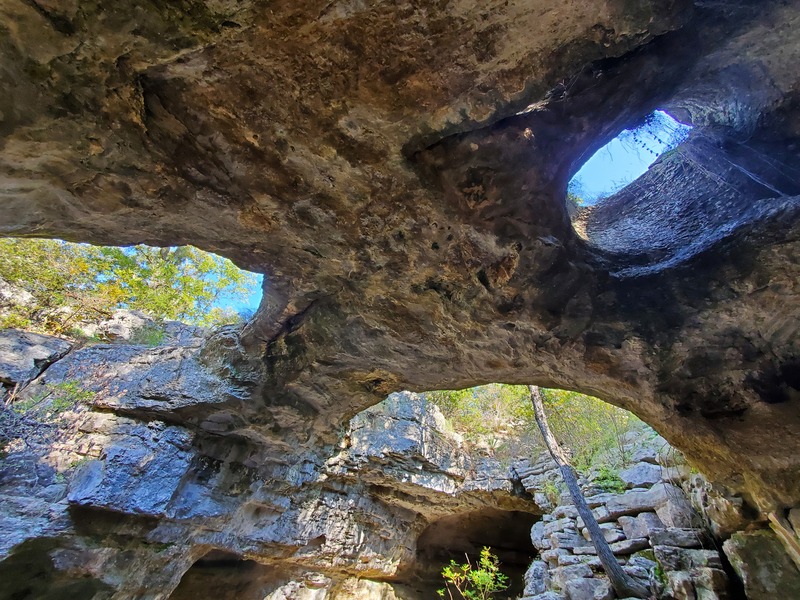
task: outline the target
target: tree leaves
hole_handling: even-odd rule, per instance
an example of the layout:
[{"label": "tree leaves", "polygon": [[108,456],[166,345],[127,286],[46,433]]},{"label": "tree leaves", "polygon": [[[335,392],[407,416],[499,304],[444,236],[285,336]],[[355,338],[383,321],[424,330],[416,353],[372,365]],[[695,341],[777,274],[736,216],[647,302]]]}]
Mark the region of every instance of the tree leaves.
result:
[{"label": "tree leaves", "polygon": [[[440,408],[455,430],[471,441],[482,443],[495,449],[495,453],[509,453],[513,459],[530,453],[535,446],[541,444],[526,386],[490,384],[469,389],[428,392],[425,396]],[[580,470],[586,470],[598,455],[609,453],[622,454],[622,436],[632,426],[639,422],[634,415],[596,398],[571,391],[551,389],[542,389],[543,400],[548,410],[551,427],[558,440],[571,451],[573,463]],[[624,463],[624,457],[620,455],[617,460]]]},{"label": "tree leaves", "polygon": [[28,315],[13,315],[16,323],[22,317],[48,331],[62,333],[79,321],[94,321],[120,308],[140,310],[158,319],[176,320],[198,325],[214,325],[237,320],[237,315],[218,306],[220,298],[234,299],[245,295],[256,283],[256,276],[238,268],[230,261],[190,246],[158,248],[141,245],[129,247],[98,247],[55,240],[21,239],[2,239],[0,243],[0,278],[31,293],[36,300],[36,307]]}]

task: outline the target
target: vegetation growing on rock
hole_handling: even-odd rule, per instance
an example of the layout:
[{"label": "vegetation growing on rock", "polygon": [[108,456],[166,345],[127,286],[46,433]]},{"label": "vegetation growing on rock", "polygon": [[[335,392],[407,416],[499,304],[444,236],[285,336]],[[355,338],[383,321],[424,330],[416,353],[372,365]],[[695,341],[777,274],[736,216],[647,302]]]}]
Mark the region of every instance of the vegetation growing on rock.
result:
[{"label": "vegetation growing on rock", "polygon": [[467,562],[459,564],[452,560],[442,571],[442,575],[446,583],[446,588],[438,590],[439,596],[444,598],[446,592],[450,600],[454,600],[460,597],[469,600],[488,600],[498,593],[508,589],[508,577],[500,571],[499,560],[497,556],[493,555],[488,547],[481,549],[480,557],[474,566],[467,556]]},{"label": "vegetation growing on rock", "polygon": [[[474,388],[428,392],[425,396],[440,408],[454,430],[470,441],[488,448],[497,458],[514,459],[544,450],[525,386],[491,384]],[[596,466],[605,467],[605,478],[610,484],[616,469],[625,465],[628,459],[625,443],[626,434],[643,426],[642,422],[632,414],[593,397],[566,390],[543,389],[542,392],[550,414],[551,427],[558,438],[571,452],[574,465],[582,473]]]},{"label": "vegetation growing on rock", "polygon": [[[190,246],[155,248],[142,245],[127,247],[101,247],[51,240],[13,239],[0,239],[0,278],[31,295],[33,300],[27,305],[13,304],[0,317],[0,327],[17,327],[61,334],[72,332],[81,322],[93,322],[109,316],[114,309],[124,308],[143,311],[157,319],[177,320],[196,325],[211,325],[228,323],[238,320],[238,314],[215,305],[221,297],[239,297],[255,284],[255,276],[239,269],[230,261]],[[144,332],[144,343],[155,342],[152,332]]]}]

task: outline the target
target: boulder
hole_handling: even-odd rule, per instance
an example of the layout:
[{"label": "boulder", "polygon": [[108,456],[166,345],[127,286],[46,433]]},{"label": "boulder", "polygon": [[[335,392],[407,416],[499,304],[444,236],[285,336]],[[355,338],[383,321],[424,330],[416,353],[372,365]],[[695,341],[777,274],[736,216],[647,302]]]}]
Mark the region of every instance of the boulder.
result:
[{"label": "boulder", "polygon": [[696,527],[702,522],[700,517],[696,512],[689,501],[680,489],[670,485],[677,493],[672,495],[662,504],[656,508],[656,512],[660,519],[667,527],[674,528],[691,528]]},{"label": "boulder", "polygon": [[27,291],[0,278],[0,314],[2,314],[7,307],[15,307],[29,308],[34,307],[36,303],[34,296]]},{"label": "boulder", "polygon": [[658,516],[658,515],[652,512],[644,512],[635,517],[629,516],[623,516],[617,519],[626,537],[630,539],[645,537],[650,537],[654,531],[663,530],[665,526]]},{"label": "boulder", "polygon": [[[637,552],[646,549],[650,547],[649,541],[645,538],[638,538],[629,540],[628,539],[610,544],[611,549],[614,554],[623,556]],[[592,555],[596,554],[595,546],[588,546],[584,545],[573,548],[573,553],[581,555],[591,554]]]},{"label": "boulder", "polygon": [[549,538],[545,536],[544,530],[547,524],[544,520],[539,520],[531,527],[531,540],[534,547],[541,551],[552,548]]},{"label": "boulder", "polygon": [[645,462],[641,462],[619,472],[619,476],[628,488],[649,488],[663,479],[660,466]]},{"label": "boulder", "polygon": [[683,548],[700,548],[708,541],[705,533],[700,529],[691,529],[672,528],[653,531],[650,536],[650,541],[653,546],[658,545],[682,547]]},{"label": "boulder", "polygon": [[714,568],[703,567],[691,570],[692,579],[695,587],[695,592],[698,600],[727,600],[729,596],[728,590],[729,586],[728,578],[726,574],[723,570]]},{"label": "boulder", "polygon": [[564,588],[566,595],[569,600],[612,600],[614,597],[614,592],[608,580],[599,578],[579,578],[567,582]]},{"label": "boulder", "polygon": [[0,330],[0,383],[9,386],[19,383],[25,383],[35,378],[49,365],[63,357],[73,347],[70,343],[57,337],[12,329]]},{"label": "boulder", "polygon": [[584,564],[569,565],[571,566],[558,567],[552,570],[551,575],[553,586],[557,589],[565,589],[569,581],[580,578],[591,578],[593,575],[592,569]]},{"label": "boulder", "polygon": [[534,596],[545,593],[550,581],[549,573],[546,562],[540,560],[536,560],[531,563],[524,576],[524,582],[525,584],[523,596]]},{"label": "boulder", "polygon": [[610,499],[615,497],[615,494],[608,492],[603,492],[603,493],[592,495],[586,497],[586,501],[588,506],[593,509],[604,505]]},{"label": "boulder", "polygon": [[167,506],[185,477],[194,456],[191,446],[193,435],[185,429],[164,424],[156,421],[146,424],[119,418],[116,422],[116,431],[105,442],[105,446],[99,459],[89,461],[81,466],[71,482],[68,497],[70,504],[98,508],[137,515],[164,516]]},{"label": "boulder", "polygon": [[542,551],[539,557],[548,563],[552,567],[559,565],[560,557],[565,556],[572,556],[572,553],[568,550],[561,548],[553,549]]},{"label": "boulder", "polygon": [[[598,523],[605,523],[614,520],[614,516],[609,512],[608,508],[604,505],[601,505],[596,508],[592,509],[592,513]],[[578,527],[583,527],[584,525],[582,519],[578,519]]]},{"label": "boulder", "polygon": [[588,559],[584,556],[580,556],[572,554],[560,554],[558,557],[558,566],[567,566],[579,564],[585,564]]},{"label": "boulder", "polygon": [[[621,529],[617,527],[615,523],[604,523],[599,525],[606,542],[611,543],[617,542],[622,540],[626,537]],[[584,527],[580,532],[587,541],[591,541],[591,536],[587,528]]]},{"label": "boulder", "polygon": [[649,463],[655,465],[664,465],[659,459],[663,447],[670,447],[666,440],[660,436],[656,436],[644,443],[639,442],[633,446],[633,452],[631,456],[631,460],[636,463],[641,462]]},{"label": "boulder", "polygon": [[615,495],[606,502],[605,507],[611,519],[615,519],[627,515],[636,515],[643,512],[654,511],[666,503],[670,498],[683,496],[682,490],[672,485],[660,483],[647,490],[632,490],[620,495]]},{"label": "boulder", "polygon": [[554,549],[572,549],[578,546],[585,545],[585,540],[575,531],[568,532],[560,532],[549,535],[549,539]]},{"label": "boulder", "polygon": [[144,328],[156,326],[154,320],[140,311],[124,310],[119,310],[114,312],[110,318],[99,322],[82,325],[81,329],[86,336],[93,336],[108,341],[130,341],[135,338]]},{"label": "boulder", "polygon": [[567,518],[575,519],[578,517],[578,513],[577,509],[574,505],[568,504],[564,504],[566,505],[561,505],[555,508],[552,513],[556,519]]},{"label": "boulder", "polygon": [[576,531],[576,524],[574,519],[570,518],[561,518],[548,523],[544,526],[544,535],[549,536],[554,533],[566,531],[572,532]]},{"label": "boulder", "polygon": [[718,569],[722,569],[722,562],[718,552],[714,550],[688,549],[669,546],[654,546],[653,549],[656,559],[665,571],[677,571],[708,567]]},{"label": "boulder", "polygon": [[748,600],[784,600],[800,598],[800,571],[785,551],[777,536],[771,531],[766,529],[752,532],[737,532],[724,542],[723,549],[731,564],[743,583]]},{"label": "boulder", "polygon": [[670,598],[674,598],[674,600],[697,600],[691,574],[685,571],[670,571],[666,573],[668,593]]}]

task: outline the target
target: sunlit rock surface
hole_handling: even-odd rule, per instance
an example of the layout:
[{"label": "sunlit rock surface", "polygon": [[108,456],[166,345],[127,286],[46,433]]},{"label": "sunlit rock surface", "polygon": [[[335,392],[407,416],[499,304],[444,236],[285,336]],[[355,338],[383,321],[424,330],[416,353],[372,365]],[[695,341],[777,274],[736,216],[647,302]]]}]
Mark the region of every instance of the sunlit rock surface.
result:
[{"label": "sunlit rock surface", "polygon": [[[524,491],[516,473],[490,456],[472,452],[458,435],[448,431],[440,411],[415,394],[403,392],[356,416],[339,434],[338,444],[310,449],[286,448],[281,459],[264,450],[261,430],[250,425],[235,430],[218,415],[243,413],[242,400],[226,381],[201,364],[204,338],[196,336],[154,347],[126,344],[96,344],[75,350],[50,366],[15,399],[15,411],[0,414],[6,452],[0,464],[0,571],[3,581],[0,599],[44,593],[31,583],[30,569],[43,571],[41,589],[76,589],[79,597],[88,590],[102,598],[166,598],[191,569],[182,589],[190,589],[210,573],[249,585],[258,599],[307,579],[306,572],[334,587],[373,585],[382,591],[388,578],[418,596],[432,591],[441,564],[462,551],[476,552],[482,544],[500,544],[509,561],[524,569],[534,553],[526,531],[544,510]],[[459,534],[453,539],[446,526],[432,527],[444,519],[459,519]],[[6,421],[15,415],[27,425],[36,417],[39,425],[13,430]],[[508,527],[521,533],[519,550],[509,549]]]},{"label": "sunlit rock surface", "polygon": [[[589,391],[639,414],[710,473],[746,493],[750,503],[766,509],[800,501],[796,442],[790,434],[797,426],[797,195],[797,2],[732,3],[669,1],[479,3],[464,0],[446,3],[372,5],[356,2],[213,3],[118,5],[5,2],[0,59],[3,82],[0,226],[4,234],[40,235],[103,243],[197,244],[267,275],[264,301],[253,322],[228,347],[259,367],[251,404],[267,404],[274,444],[333,443],[336,429],[352,415],[394,390],[456,387],[491,381],[526,382]],[[563,205],[566,181],[590,152],[658,106],[696,125],[687,145],[585,219],[577,236]],[[260,418],[244,416],[256,429]]]},{"label": "sunlit rock surface", "polygon": [[[269,481],[307,477],[300,455],[319,469],[351,417],[395,391],[458,387],[493,381],[537,384],[585,391],[636,412],[734,496],[754,519],[800,504],[798,281],[798,182],[800,1],[726,3],[689,0],[367,3],[357,1],[128,3],[7,0],[0,5],[0,232],[100,243],[194,244],[266,275],[264,301],[251,324],[198,339],[196,349],[121,349],[90,377],[126,384],[95,397],[107,420],[148,428],[186,427],[191,461],[199,443],[217,460],[278,469]],[[695,126],[689,141],[629,188],[571,222],[564,203],[566,182],[590,153],[658,107]],[[283,507],[270,488],[237,517],[240,531],[263,528]],[[175,510],[207,512],[211,521],[230,510],[226,493],[198,494]],[[151,381],[124,372],[126,363],[154,365]],[[403,546],[388,542],[393,551],[365,568],[386,569]],[[105,423],[85,433],[113,438],[118,425]],[[226,525],[203,536],[237,537]]]}]

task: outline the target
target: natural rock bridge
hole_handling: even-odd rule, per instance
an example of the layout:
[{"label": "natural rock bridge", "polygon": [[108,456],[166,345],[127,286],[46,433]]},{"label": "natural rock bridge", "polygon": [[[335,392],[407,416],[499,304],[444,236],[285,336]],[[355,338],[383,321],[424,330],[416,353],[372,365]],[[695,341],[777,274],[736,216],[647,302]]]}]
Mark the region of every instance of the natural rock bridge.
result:
[{"label": "natural rock bridge", "polygon": [[[243,331],[224,331],[202,343],[201,360],[227,392],[198,391],[199,402],[162,413],[156,401],[120,413],[186,425],[212,437],[216,449],[245,441],[273,460],[334,444],[343,422],[393,391],[456,388],[487,382],[530,383],[591,393],[640,415],[715,480],[741,496],[757,518],[800,504],[800,339],[797,334],[800,314],[800,104],[800,1],[726,2],[699,0],[434,1],[377,3],[355,0],[135,2],[131,3],[4,0],[0,5],[0,233],[9,236],[42,236],[104,244],[197,245],[266,275],[263,305]],[[689,139],[632,186],[570,220],[565,201],[567,181],[593,151],[658,107],[695,126]]]}]

